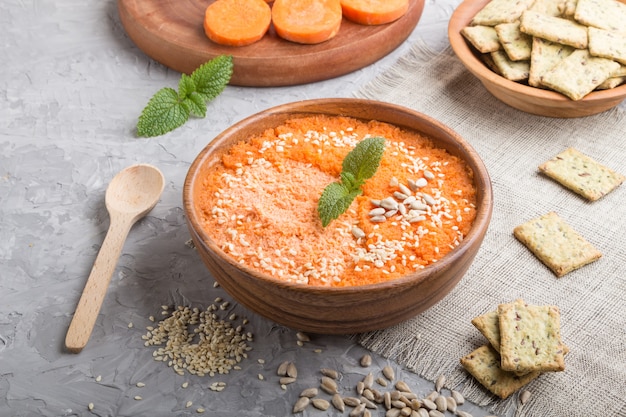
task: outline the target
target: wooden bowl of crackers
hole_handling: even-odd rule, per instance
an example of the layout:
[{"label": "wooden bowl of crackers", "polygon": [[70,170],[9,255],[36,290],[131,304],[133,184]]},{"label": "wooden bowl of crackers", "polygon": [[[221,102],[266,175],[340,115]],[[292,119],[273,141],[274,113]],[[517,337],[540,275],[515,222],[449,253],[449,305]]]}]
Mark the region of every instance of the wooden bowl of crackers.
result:
[{"label": "wooden bowl of crackers", "polygon": [[472,74],[477,77],[490,93],[505,104],[525,112],[546,117],[569,118],[587,116],[603,112],[620,104],[626,97],[626,51],[622,50],[626,41],[626,0],[581,0],[575,8],[566,8],[567,3],[548,0],[467,0],[460,4],[451,17],[448,28],[449,41],[457,57]]},{"label": "wooden bowl of crackers", "polygon": [[[238,122],[210,141],[192,163],[184,183],[183,202],[189,231],[199,255],[213,277],[225,291],[246,308],[277,323],[297,330],[320,334],[349,334],[386,328],[421,313],[445,297],[462,278],[478,252],[490,222],[493,203],[490,177],[480,157],[460,135],[433,118],[405,107],[370,100],[337,98],[301,101],[270,108]],[[370,167],[377,167],[342,213],[325,225],[320,202],[333,185],[349,187],[344,179],[355,184]],[[379,164],[373,162],[372,149],[384,149]]]}]

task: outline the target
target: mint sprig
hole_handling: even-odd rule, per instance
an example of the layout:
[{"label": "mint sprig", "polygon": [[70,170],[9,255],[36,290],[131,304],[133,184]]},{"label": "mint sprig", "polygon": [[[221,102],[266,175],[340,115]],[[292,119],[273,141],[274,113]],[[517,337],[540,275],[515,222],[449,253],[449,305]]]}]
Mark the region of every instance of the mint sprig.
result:
[{"label": "mint sprig", "polygon": [[190,75],[182,74],[178,86],[178,91],[168,87],[162,88],[151,98],[139,117],[137,125],[137,132],[139,136],[151,137],[162,135],[175,129],[186,123],[191,115],[204,118],[207,111],[207,102],[212,100],[222,92],[230,81],[233,71],[233,63],[232,56],[221,55],[201,65]]},{"label": "mint sprig", "polygon": [[336,219],[347,210],[355,198],[362,193],[361,187],[365,181],[373,176],[378,168],[384,152],[385,146],[385,139],[381,137],[373,137],[362,140],[358,143],[353,150],[346,155],[342,164],[342,171],[340,175],[341,181],[332,183],[325,188],[320,197],[317,208],[323,227],[329,225],[332,220]]}]

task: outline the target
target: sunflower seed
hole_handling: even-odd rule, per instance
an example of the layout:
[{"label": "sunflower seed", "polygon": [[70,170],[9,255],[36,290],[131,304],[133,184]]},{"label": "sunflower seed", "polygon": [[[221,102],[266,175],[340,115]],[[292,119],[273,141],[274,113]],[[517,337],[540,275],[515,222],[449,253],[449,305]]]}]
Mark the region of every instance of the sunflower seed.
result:
[{"label": "sunflower seed", "polygon": [[431,196],[429,194],[425,194],[425,192],[422,197],[423,201],[428,205],[431,206],[436,204],[436,200]]},{"label": "sunflower seed", "polygon": [[411,400],[411,404],[410,407],[414,410],[419,410],[419,409],[421,406],[421,402],[416,398]]},{"label": "sunflower seed", "polygon": [[398,184],[398,188],[400,189],[400,192],[407,196],[409,196],[413,193],[412,192],[408,187],[403,184]]},{"label": "sunflower seed", "polygon": [[435,390],[438,392],[440,392],[443,387],[445,383],[446,379],[444,375],[440,375],[437,379],[435,383]]},{"label": "sunflower seed", "polygon": [[430,180],[435,178],[435,176],[431,171],[425,170],[424,172],[424,176],[425,178]]},{"label": "sunflower seed", "polygon": [[436,403],[427,398],[426,398],[422,400],[422,406],[430,411],[431,410],[436,410],[437,408],[437,407]]},{"label": "sunflower seed", "polygon": [[452,398],[454,399],[457,405],[463,405],[464,403],[464,399],[463,395],[459,392],[455,390],[452,390],[451,393]]},{"label": "sunflower seed", "polygon": [[372,373],[370,372],[365,376],[363,380],[364,388],[366,388],[368,389],[372,387],[374,381],[374,377]]},{"label": "sunflower seed", "polygon": [[425,204],[420,201],[415,200],[409,204],[409,208],[414,210],[427,211],[428,209],[428,205]]},{"label": "sunflower seed", "polygon": [[312,398],[318,395],[318,389],[314,387],[310,388],[308,388],[303,390],[300,394],[301,397],[305,397]]},{"label": "sunflower seed", "polygon": [[310,337],[306,334],[302,332],[297,332],[296,334],[297,340],[304,342],[308,342],[310,341]]},{"label": "sunflower seed", "polygon": [[384,215],[386,211],[385,208],[381,207],[378,207],[373,209],[367,214],[371,217],[380,215]]},{"label": "sunflower seed", "polygon": [[406,194],[398,191],[397,191],[393,193],[393,197],[398,200],[404,200],[410,196]]},{"label": "sunflower seed", "polygon": [[388,384],[388,382],[384,379],[382,377],[378,377],[376,380],[377,384],[382,385],[380,386],[386,387]]},{"label": "sunflower seed", "polygon": [[447,409],[447,402],[446,397],[442,396],[440,396],[435,399],[435,403],[437,407],[437,410],[441,412],[445,412]]},{"label": "sunflower seed", "polygon": [[368,388],[365,388],[363,392],[362,397],[370,401],[374,401],[374,395],[372,391]]},{"label": "sunflower seed", "polygon": [[394,408],[392,408],[386,411],[385,417],[400,417],[400,409]]},{"label": "sunflower seed", "polygon": [[296,402],[293,408],[293,413],[298,413],[304,411],[304,410],[309,404],[311,400],[307,397],[299,397],[299,398]]},{"label": "sunflower seed", "polygon": [[457,409],[457,404],[455,400],[452,396],[448,396],[450,397],[446,397],[447,410],[453,413],[455,413]]},{"label": "sunflower seed", "polygon": [[430,410],[428,413],[429,417],[444,417],[445,415],[441,412],[437,410]]},{"label": "sunflower seed", "polygon": [[458,411],[457,414],[458,417],[473,417],[472,414],[469,413],[465,411]]},{"label": "sunflower seed", "polygon": [[374,216],[370,217],[370,221],[376,223],[381,223],[386,221],[387,219],[387,217],[383,215],[377,215],[379,216]]},{"label": "sunflower seed", "polygon": [[346,406],[347,405],[351,407],[355,407],[359,405],[361,403],[359,399],[355,397],[344,397],[343,400]]},{"label": "sunflower seed", "polygon": [[523,390],[520,394],[519,396],[519,400],[522,405],[523,405],[529,400],[531,396],[531,392],[527,390]]},{"label": "sunflower seed", "polygon": [[353,226],[353,227],[351,230],[352,235],[357,239],[364,238],[366,235],[364,231],[360,228],[356,226]]},{"label": "sunflower seed", "polygon": [[372,359],[370,355],[368,354],[366,354],[362,356],[360,360],[360,365],[363,367],[369,367],[372,363]]},{"label": "sunflower seed", "polygon": [[428,182],[427,181],[425,178],[420,178],[414,182],[417,188],[422,188],[426,186]]},{"label": "sunflower seed", "polygon": [[409,386],[403,381],[399,381],[395,384],[395,388],[402,392],[411,392],[411,390]]},{"label": "sunflower seed", "polygon": [[364,385],[363,381],[358,381],[356,387],[356,392],[360,395],[362,395],[365,388]]},{"label": "sunflower seed", "polygon": [[350,417],[361,417],[366,408],[365,404],[361,403],[357,405],[349,414]]},{"label": "sunflower seed", "polygon": [[339,374],[336,370],[328,368],[322,368],[320,371],[323,375],[336,380],[339,378]]},{"label": "sunflower seed", "polygon": [[396,400],[391,402],[391,406],[394,408],[401,409],[405,407],[406,405],[403,401],[399,400]]},{"label": "sunflower seed", "polygon": [[439,392],[435,391],[433,391],[425,398],[427,399],[434,402],[435,399],[439,396]]},{"label": "sunflower seed", "polygon": [[287,368],[289,364],[289,362],[288,361],[284,361],[278,366],[277,371],[277,375],[280,376],[286,376],[287,374]]},{"label": "sunflower seed", "polygon": [[395,199],[391,197],[388,197],[380,201],[380,206],[386,209],[392,210],[396,210],[398,207],[398,203]]},{"label": "sunflower seed", "polygon": [[366,397],[362,396],[360,399],[361,403],[364,404],[365,404],[366,408],[373,409],[377,409],[377,405],[371,400]]},{"label": "sunflower seed", "polygon": [[289,362],[286,372],[287,376],[293,378],[297,378],[298,373],[294,362]]},{"label": "sunflower seed", "polygon": [[343,399],[340,394],[337,393],[332,395],[331,401],[332,405],[339,411],[343,413],[345,410],[345,403]]},{"label": "sunflower seed", "polygon": [[429,415],[428,411],[424,408],[419,408],[417,411],[419,417],[429,417]]},{"label": "sunflower seed", "polygon": [[390,392],[386,391],[388,392],[385,392],[383,397],[384,403],[386,409],[390,409],[391,408],[391,404],[392,402]]},{"label": "sunflower seed", "polygon": [[327,400],[319,398],[315,398],[311,400],[313,406],[318,409],[323,411],[327,410],[330,406],[330,404]]},{"label": "sunflower seed", "polygon": [[[399,210],[389,210],[385,212],[384,216],[388,218],[392,217],[397,214]],[[401,206],[403,205],[399,205],[399,207]]]},{"label": "sunflower seed", "polygon": [[279,383],[282,385],[287,385],[292,383],[296,381],[296,378],[290,377],[282,377],[279,379]]},{"label": "sunflower seed", "polygon": [[371,412],[367,409],[365,409],[363,413],[362,417],[372,417],[371,414]]},{"label": "sunflower seed", "polygon": [[388,365],[382,369],[383,376],[384,375],[388,380],[393,381],[395,377],[395,373],[393,369]]}]

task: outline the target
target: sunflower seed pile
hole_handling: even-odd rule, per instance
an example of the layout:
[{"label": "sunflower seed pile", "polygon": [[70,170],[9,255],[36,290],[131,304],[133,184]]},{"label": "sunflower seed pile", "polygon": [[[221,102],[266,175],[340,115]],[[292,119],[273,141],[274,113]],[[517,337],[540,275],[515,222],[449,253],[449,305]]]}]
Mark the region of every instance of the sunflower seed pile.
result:
[{"label": "sunflower seed pile", "polygon": [[[343,393],[339,383],[341,375],[337,370],[326,368],[320,369],[320,386],[307,388],[301,391],[292,409],[293,414],[301,413],[311,407],[324,412],[332,407],[339,415],[343,415],[347,412],[349,417],[372,417],[376,416],[393,417],[443,417],[447,416],[472,417],[470,413],[459,409],[466,401],[461,393],[452,389],[444,389],[445,378],[442,374],[435,382],[433,391],[423,398],[419,398],[417,394],[413,392],[408,384],[401,380],[397,380],[393,368],[387,365],[378,372],[369,372],[357,383],[352,392]],[[288,375],[287,370],[291,365],[295,370],[295,364],[291,362],[282,362],[277,372],[282,381]],[[371,356],[366,354],[358,361],[363,368],[369,368],[372,364]]]}]

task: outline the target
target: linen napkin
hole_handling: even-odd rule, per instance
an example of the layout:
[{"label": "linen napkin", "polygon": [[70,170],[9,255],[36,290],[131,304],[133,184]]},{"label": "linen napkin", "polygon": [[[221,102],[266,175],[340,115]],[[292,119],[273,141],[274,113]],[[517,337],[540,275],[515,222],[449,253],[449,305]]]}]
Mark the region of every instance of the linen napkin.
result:
[{"label": "linen napkin", "polygon": [[[447,377],[447,387],[458,389],[472,402],[488,407],[493,413],[523,416],[626,416],[626,216],[626,183],[596,202],[590,202],[538,172],[538,166],[567,148],[573,147],[622,174],[626,174],[626,113],[624,105],[594,116],[572,119],[546,118],[518,111],[495,99],[464,67],[450,49],[436,54],[417,43],[396,65],[356,92],[355,96],[403,105],[438,119],[459,133],[475,148],[487,167],[493,183],[494,207],[491,224],[478,255],[467,273],[451,293],[430,309],[414,318],[390,328],[355,336],[361,345],[395,361],[432,382],[441,374]],[[499,303],[510,302],[518,298],[535,305],[557,305],[561,312],[561,335],[570,352],[565,357],[566,371],[543,374],[524,388],[532,393],[528,402],[521,406],[517,394],[503,401],[489,393],[460,366],[459,359],[487,341],[470,322],[473,317],[496,309]],[[558,278],[513,236],[513,227],[553,210],[604,254],[598,261]]]}]

